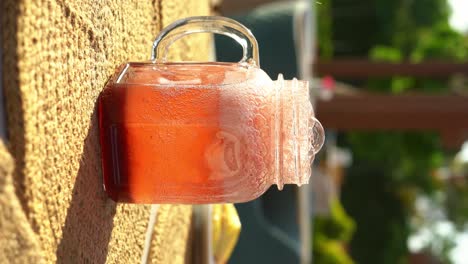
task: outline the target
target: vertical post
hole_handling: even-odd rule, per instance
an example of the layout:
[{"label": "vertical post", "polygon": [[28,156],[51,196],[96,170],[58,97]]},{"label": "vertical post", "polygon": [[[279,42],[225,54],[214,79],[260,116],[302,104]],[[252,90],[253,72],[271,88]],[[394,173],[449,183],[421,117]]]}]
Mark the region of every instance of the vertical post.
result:
[{"label": "vertical post", "polygon": [[[3,81],[2,77],[3,71],[3,62],[2,64],[3,59],[2,57],[3,55],[2,46],[0,46],[0,139],[5,141],[3,142],[7,142],[7,137],[6,116],[6,110],[4,98],[3,85]],[[0,43],[4,43],[2,41],[2,35],[4,34],[0,34]]]},{"label": "vertical post", "polygon": [[[303,1],[299,0],[302,4],[298,6],[294,15],[294,27],[293,29],[296,53],[297,67],[300,79],[309,81],[312,79],[310,61],[314,61],[315,43],[315,19],[311,2],[307,0]],[[310,188],[307,186],[297,187],[297,206],[298,210],[297,215],[299,227],[300,249],[300,264],[308,264],[312,263],[312,256],[311,252],[312,247],[311,234],[312,236],[310,197]],[[310,101],[314,101],[312,97]]]},{"label": "vertical post", "polygon": [[212,226],[211,222],[212,210],[212,205],[193,205],[193,229],[194,227],[192,246],[192,264],[214,264],[213,252],[212,247]]},{"label": "vertical post", "polygon": [[154,229],[156,222],[157,216],[157,212],[160,206],[155,204],[151,206],[150,216],[149,218],[148,225],[145,237],[145,241],[142,255],[140,264],[147,264],[148,262],[151,249],[151,247]]}]

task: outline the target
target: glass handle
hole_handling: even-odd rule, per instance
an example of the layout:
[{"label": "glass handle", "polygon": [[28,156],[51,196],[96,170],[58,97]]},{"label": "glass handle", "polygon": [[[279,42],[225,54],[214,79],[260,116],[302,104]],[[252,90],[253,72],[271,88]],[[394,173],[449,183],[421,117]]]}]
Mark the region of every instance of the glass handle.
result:
[{"label": "glass handle", "polygon": [[233,39],[243,47],[243,56],[239,63],[246,63],[253,64],[259,67],[259,55],[257,42],[250,30],[243,25],[236,21],[228,18],[216,16],[197,16],[178,20],[173,23],[161,31],[154,41],[151,56],[151,60],[157,62],[166,62],[167,53],[170,46],[179,39],[187,35],[195,33],[203,33],[205,32],[225,35]]}]

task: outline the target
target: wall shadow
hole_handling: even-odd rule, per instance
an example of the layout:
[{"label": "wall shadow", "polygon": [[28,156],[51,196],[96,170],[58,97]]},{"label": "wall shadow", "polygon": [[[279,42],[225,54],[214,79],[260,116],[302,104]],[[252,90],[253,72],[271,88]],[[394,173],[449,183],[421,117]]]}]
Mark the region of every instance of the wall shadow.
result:
[{"label": "wall shadow", "polygon": [[[0,18],[1,24],[0,29],[1,51],[2,91],[5,108],[7,137],[8,147],[13,156],[15,161],[14,182],[16,195],[20,201],[23,210],[28,217],[29,211],[25,194],[25,176],[24,172],[25,164],[25,139],[23,102],[19,82],[19,70],[18,39],[17,33],[18,31],[19,1],[11,0],[0,1]],[[38,231],[38,225],[33,221],[31,224],[34,231]]]},{"label": "wall shadow", "polygon": [[89,129],[84,142],[84,147],[80,162],[80,166],[73,189],[71,202],[68,209],[65,223],[63,229],[63,234],[57,250],[57,263],[105,263],[107,256],[109,243],[113,227],[113,218],[116,212],[116,203],[108,198],[103,188],[99,139],[99,133],[96,110],[96,106],[93,112]]}]

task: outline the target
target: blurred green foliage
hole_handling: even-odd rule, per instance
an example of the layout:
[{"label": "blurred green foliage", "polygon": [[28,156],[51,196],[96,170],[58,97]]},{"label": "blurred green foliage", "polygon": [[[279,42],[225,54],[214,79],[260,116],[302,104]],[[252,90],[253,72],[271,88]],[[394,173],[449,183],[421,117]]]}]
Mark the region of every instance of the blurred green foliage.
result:
[{"label": "blurred green foliage", "polygon": [[[441,182],[432,177],[433,170],[444,163],[444,153],[441,148],[439,137],[433,133],[381,132],[352,132],[340,137],[339,144],[352,150],[354,163],[352,168],[348,171],[342,191],[342,201],[347,211],[356,222],[356,232],[349,245],[353,259],[358,263],[406,263],[408,254],[407,239],[411,232],[409,221],[412,213],[415,197],[420,194],[430,195],[444,187]],[[372,60],[396,63],[405,61],[420,62],[427,60],[446,60],[460,62],[468,60],[468,38],[453,30],[449,25],[450,9],[447,0],[328,0],[317,6],[319,22],[319,47],[320,57],[326,59],[344,57],[367,57]],[[405,76],[395,76],[391,78],[369,79],[365,81],[355,80],[343,80],[372,91],[386,93],[400,93],[412,91],[419,91],[429,93],[447,93],[449,79],[416,78]],[[449,192],[448,200],[452,201],[448,207],[448,217],[461,225],[468,220],[468,187],[466,191]],[[454,243],[445,243],[444,252],[449,252]],[[451,185],[451,188],[466,188],[465,185]],[[455,201],[467,201],[464,207]],[[449,263],[446,257],[441,256]]]},{"label": "blurred green foliage", "polygon": [[350,257],[347,254],[344,248],[344,245],[339,241],[331,240],[324,238],[315,238],[314,254],[314,258],[315,263],[326,264],[352,264],[354,263]]},{"label": "blurred green foliage", "polygon": [[452,178],[446,188],[447,197],[445,202],[448,218],[453,221],[455,227],[459,230],[466,230],[467,226],[468,212],[468,162],[459,156],[457,155],[453,160],[451,165],[451,169],[455,177]]},{"label": "blurred green foliage", "polygon": [[331,203],[330,214],[329,216],[317,216],[314,224],[314,228],[321,232],[317,232],[318,236],[322,235],[330,239],[342,241],[346,242],[350,240],[354,231],[355,227],[354,221],[347,215],[344,209],[339,200],[335,198]]},{"label": "blurred green foliage", "polygon": [[321,59],[329,59],[333,57],[333,52],[332,29],[332,17],[330,16],[331,10],[331,0],[319,0],[321,1],[315,2],[316,6],[315,7],[317,11],[317,28],[318,32],[316,33],[320,36],[320,40],[318,43],[318,47]]},{"label": "blurred green foliage", "polygon": [[351,237],[354,231],[355,227],[354,221],[347,215],[343,207],[338,199],[334,199],[331,204],[330,215],[328,216],[315,216],[313,239],[313,258],[315,263],[328,264],[352,264],[354,263],[348,255],[344,247]]},{"label": "blurred green foliage", "polygon": [[353,165],[348,171],[345,185],[342,191],[342,201],[344,206],[356,223],[356,231],[350,243],[351,256],[358,263],[384,263],[382,264],[404,263],[408,251],[406,247],[406,240],[410,230],[407,212],[402,204],[402,199],[399,193],[395,191],[394,183],[388,180],[391,176],[391,171],[381,170],[387,166],[386,161],[381,161],[377,162],[365,160],[355,160]]},{"label": "blurred green foliage", "polygon": [[465,230],[466,228],[468,216],[468,187],[466,183],[462,184],[449,184],[447,187],[447,197],[445,205],[446,206],[447,214],[448,218],[454,223],[455,227],[459,230]]}]

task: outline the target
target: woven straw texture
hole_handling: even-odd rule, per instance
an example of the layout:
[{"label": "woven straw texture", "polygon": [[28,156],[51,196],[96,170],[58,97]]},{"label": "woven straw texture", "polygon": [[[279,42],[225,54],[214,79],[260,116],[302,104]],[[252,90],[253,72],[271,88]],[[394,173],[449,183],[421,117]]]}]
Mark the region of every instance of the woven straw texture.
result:
[{"label": "woven straw texture", "polygon": [[[2,219],[11,222],[1,224],[0,236],[7,232],[14,233],[18,238],[17,244],[7,245],[13,249],[5,252],[7,258],[0,257],[0,262],[15,263],[38,263],[31,258],[39,258],[45,262],[74,263],[138,263],[141,257],[150,208],[146,206],[117,204],[108,199],[102,189],[98,135],[95,107],[96,100],[107,79],[118,65],[126,61],[145,60],[149,58],[152,41],[161,28],[179,18],[194,15],[208,15],[210,11],[209,0],[169,0],[137,1],[99,0],[67,1],[2,0],[3,89],[6,97],[10,151],[14,159],[15,169],[12,177],[6,176],[13,167],[5,154],[1,153],[0,176],[3,181],[11,181],[0,192],[0,207],[2,211]],[[151,254],[153,263],[183,263],[191,215],[191,206],[160,206]],[[195,35],[181,40],[172,47],[169,58],[176,59],[205,61],[209,55],[209,39],[205,36]],[[172,256],[155,257],[161,252],[167,252],[169,247]]]}]

